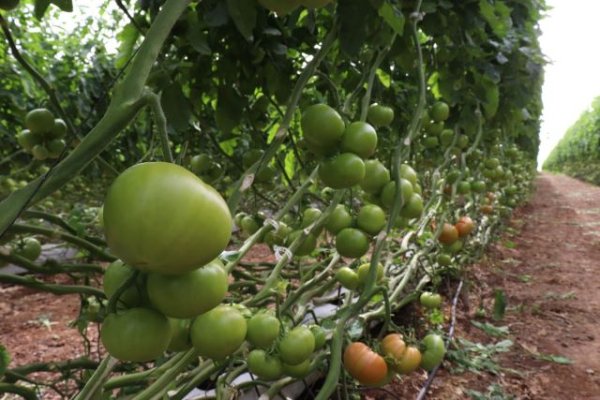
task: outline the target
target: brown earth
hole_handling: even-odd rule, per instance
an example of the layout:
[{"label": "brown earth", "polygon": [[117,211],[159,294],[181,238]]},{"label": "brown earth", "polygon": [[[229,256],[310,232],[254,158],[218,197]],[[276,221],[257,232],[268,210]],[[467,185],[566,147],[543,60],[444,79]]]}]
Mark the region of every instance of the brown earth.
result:
[{"label": "brown earth", "polygon": [[[537,189],[528,205],[517,210],[510,222],[508,231],[495,244],[480,263],[469,268],[466,290],[458,305],[456,338],[487,345],[508,339],[514,343],[509,352],[489,357],[488,368],[480,368],[479,372],[457,372],[459,364],[446,361],[433,383],[428,398],[442,400],[469,399],[468,389],[486,393],[491,385],[497,385],[504,395],[493,399],[600,399],[600,277],[597,272],[600,268],[600,188],[567,177],[542,174],[536,181]],[[12,367],[36,361],[54,361],[81,355],[83,343],[75,328],[68,325],[76,317],[79,303],[77,296],[57,296],[34,292],[28,289],[0,285],[0,340],[13,355]],[[413,399],[427,377],[424,373],[416,373],[380,391],[369,391],[367,397],[387,399],[396,398]],[[493,304],[494,292],[498,289],[504,291],[509,306],[502,322],[476,316],[476,310],[482,306],[489,317]],[[501,337],[492,337],[472,325],[473,321],[508,327],[509,333]],[[565,362],[571,360],[571,364],[561,364],[555,361]],[[446,298],[453,296],[450,289]]]}]

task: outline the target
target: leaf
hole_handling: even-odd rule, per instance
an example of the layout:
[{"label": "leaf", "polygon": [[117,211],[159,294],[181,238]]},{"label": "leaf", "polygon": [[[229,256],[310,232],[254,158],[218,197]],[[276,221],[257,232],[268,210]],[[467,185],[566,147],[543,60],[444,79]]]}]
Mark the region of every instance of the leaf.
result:
[{"label": "leaf", "polygon": [[248,42],[253,42],[253,31],[256,26],[257,14],[257,3],[253,0],[227,0],[227,4],[230,17],[232,18],[238,30]]},{"label": "leaf", "polygon": [[124,67],[127,63],[133,54],[134,48],[140,34],[136,27],[131,23],[126,25],[121,32],[117,34],[117,38],[120,42],[118,53],[115,64],[115,67],[119,69]]},{"label": "leaf", "polygon": [[511,10],[503,1],[497,0],[490,2],[490,0],[480,0],[479,4],[480,12],[496,36],[503,38],[508,32],[511,27],[512,27]]},{"label": "leaf", "polygon": [[206,33],[202,29],[202,25],[200,22],[196,13],[187,13],[187,26],[186,37],[188,42],[197,53],[204,55],[210,55],[212,51],[207,41],[207,37]]},{"label": "leaf", "polygon": [[284,168],[286,173],[288,177],[293,178],[295,174],[296,159],[295,155],[293,151],[288,151],[285,158],[284,163]]},{"label": "leaf", "polygon": [[0,379],[4,374],[11,360],[8,352],[4,346],[0,344]]},{"label": "leaf", "polygon": [[187,128],[192,114],[189,103],[182,90],[180,85],[175,82],[166,87],[163,91],[161,97],[161,104],[166,117],[168,125],[177,131],[183,130]]},{"label": "leaf", "polygon": [[402,36],[404,32],[405,18],[403,14],[399,8],[395,5],[390,4],[389,2],[384,2],[377,12],[384,20],[394,31],[398,36]]},{"label": "leaf", "polygon": [[553,362],[559,364],[566,365],[573,364],[572,360],[566,357],[558,355],[544,354],[540,354],[542,353],[536,355],[536,357],[542,360],[547,361]]},{"label": "leaf", "polygon": [[470,321],[472,325],[488,334],[488,335],[498,337],[504,336],[509,334],[509,330],[508,326],[497,327],[489,323],[481,323],[477,321]]},{"label": "leaf", "polygon": [[484,79],[481,83],[483,85],[485,92],[485,100],[486,100],[483,104],[484,114],[487,119],[493,118],[496,114],[499,106],[500,94],[499,89],[497,84],[488,79]]},{"label": "leaf", "polygon": [[72,0],[51,0],[52,4],[56,5],[58,7],[63,11],[68,12],[72,12],[73,10],[73,5]]},{"label": "leaf", "polygon": [[244,104],[243,105],[243,100],[235,90],[231,87],[220,87],[218,93],[217,105],[216,107],[215,118],[217,126],[224,134],[228,134],[240,123]]},{"label": "leaf", "polygon": [[35,3],[34,9],[34,13],[35,17],[39,20],[41,20],[46,12],[50,4],[50,0],[36,0]]},{"label": "leaf", "polygon": [[495,293],[495,298],[493,310],[493,319],[497,321],[502,320],[505,314],[506,306],[507,305],[504,291],[496,288]]},{"label": "leaf", "polygon": [[388,74],[384,71],[380,69],[376,69],[376,74],[379,80],[385,88],[389,88],[391,85],[391,80],[392,82],[390,75]]},{"label": "leaf", "polygon": [[361,0],[339,0],[338,5],[338,15],[341,22],[340,32],[339,36],[340,40],[340,46],[343,51],[349,55],[357,55],[367,36],[368,19],[364,18],[373,10],[367,1]]}]

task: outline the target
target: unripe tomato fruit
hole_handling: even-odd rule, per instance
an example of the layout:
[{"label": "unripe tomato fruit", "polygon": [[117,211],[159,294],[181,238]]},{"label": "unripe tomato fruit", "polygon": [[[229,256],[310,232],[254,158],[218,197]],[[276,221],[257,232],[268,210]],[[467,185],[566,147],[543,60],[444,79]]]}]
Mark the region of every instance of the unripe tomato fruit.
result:
[{"label": "unripe tomato fruit", "polygon": [[435,137],[439,136],[444,129],[444,123],[442,122],[434,122],[429,125],[426,130],[427,134],[431,137]]},{"label": "unripe tomato fruit", "polygon": [[344,205],[338,204],[326,220],[325,223],[325,227],[329,232],[336,235],[339,231],[352,225],[352,216]]},{"label": "unripe tomato fruit", "polygon": [[41,142],[38,136],[35,135],[28,130],[24,130],[19,133],[16,136],[17,143],[27,152],[31,152],[34,146],[38,145]]},{"label": "unripe tomato fruit", "polygon": [[344,257],[359,258],[368,252],[369,242],[368,238],[361,230],[353,228],[345,228],[336,235],[335,242],[336,249],[340,255]]},{"label": "unripe tomato fruit", "polygon": [[61,119],[54,119],[54,124],[51,130],[48,135],[50,138],[55,139],[60,139],[64,137],[66,135],[67,131],[67,126],[65,122]]},{"label": "unripe tomato fruit", "polygon": [[31,237],[23,239],[22,244],[16,251],[17,254],[31,261],[35,261],[40,255],[42,250],[40,242],[36,238]]},{"label": "unripe tomato fruit", "polygon": [[327,339],[325,330],[320,326],[318,325],[311,325],[310,328],[315,340],[315,351],[320,349],[324,347]]},{"label": "unripe tomato fruit", "polygon": [[441,336],[436,334],[429,334],[422,340],[422,344],[425,349],[422,354],[421,367],[426,370],[430,371],[442,362],[446,351],[444,342]]},{"label": "unripe tomato fruit", "polygon": [[316,146],[326,149],[336,146],[343,136],[345,128],[344,122],[339,113],[329,106],[325,104],[316,104],[309,107],[303,112],[301,120],[301,127],[305,140]]},{"label": "unripe tomato fruit", "polygon": [[387,365],[383,357],[372,351],[366,344],[359,342],[354,342],[346,347],[343,356],[343,360],[344,366],[348,373],[361,384],[369,386],[377,386],[383,383],[386,379],[388,372]]},{"label": "unripe tomato fruit", "polygon": [[[370,268],[370,263],[361,264],[357,270],[357,273],[360,285],[364,285],[366,283]],[[376,279],[377,284],[382,281],[384,277],[384,269],[383,265],[379,264],[377,266]]]},{"label": "unripe tomato fruit", "polygon": [[349,290],[354,290],[358,287],[359,283],[359,278],[357,273],[348,267],[342,267],[336,272],[335,276],[336,280],[345,288]]},{"label": "unripe tomato fruit", "polygon": [[48,110],[44,108],[41,108],[32,110],[26,115],[25,120],[25,126],[35,135],[42,135],[51,131],[54,126],[55,119],[53,114]]},{"label": "unripe tomato fruit", "polygon": [[[393,181],[391,181],[385,185],[381,193],[381,202],[383,206],[390,208],[392,207],[394,202],[396,189],[396,183]],[[401,195],[405,205],[406,205],[414,193],[414,189],[412,184],[407,179],[401,178],[400,185]]]},{"label": "unripe tomato fruit", "polygon": [[190,163],[190,167],[191,171],[197,174],[202,173],[206,171],[210,168],[211,160],[210,156],[206,154],[200,154],[192,157]]},{"label": "unripe tomato fruit", "polygon": [[283,371],[285,375],[289,376],[294,378],[301,379],[305,378],[311,371],[312,367],[310,359],[308,359],[297,365],[291,365],[283,363]]},{"label": "unripe tomato fruit", "polygon": [[451,257],[449,254],[441,253],[443,254],[439,254],[436,258],[436,261],[442,266],[447,266],[451,264],[452,260],[451,261]]},{"label": "unripe tomato fruit", "polygon": [[358,156],[352,153],[342,153],[328,160],[321,162],[319,169],[319,176],[325,185],[335,189],[349,188],[363,181],[365,174],[365,166],[363,160]]},{"label": "unripe tomato fruit", "polygon": [[36,160],[42,161],[48,158],[49,154],[49,153],[48,149],[43,145],[39,144],[33,147],[31,151],[33,156]]},{"label": "unripe tomato fruit", "polygon": [[421,196],[417,193],[413,193],[408,200],[408,201],[403,207],[400,212],[400,216],[410,219],[416,218],[420,217],[423,211],[424,207],[423,200]]},{"label": "unripe tomato fruit", "polygon": [[386,225],[387,221],[385,212],[378,206],[373,204],[369,204],[362,207],[358,213],[356,222],[358,227],[364,231],[372,235],[378,234]]},{"label": "unripe tomato fruit", "polygon": [[365,175],[360,185],[363,190],[368,193],[374,194],[378,194],[385,186],[390,180],[390,173],[388,169],[378,160],[367,160],[365,163]]},{"label": "unripe tomato fruit", "polygon": [[283,374],[283,367],[281,361],[276,357],[269,355],[263,350],[256,349],[258,350],[252,350],[248,355],[247,360],[248,370],[259,378],[268,381],[278,380]]},{"label": "unripe tomato fruit", "polygon": [[374,103],[369,106],[367,117],[367,121],[377,127],[384,126],[389,126],[392,122],[394,118],[394,110],[390,107],[385,106]]},{"label": "unripe tomato fruit", "polygon": [[315,349],[315,339],[310,329],[305,326],[297,326],[288,332],[280,341],[278,345],[279,356],[283,363],[291,365],[297,365],[308,359]]},{"label": "unripe tomato fruit", "polygon": [[103,322],[100,333],[101,341],[110,355],[122,361],[145,362],[153,360],[161,356],[167,348],[171,339],[171,329],[168,319],[163,315],[153,310],[145,308],[132,308],[116,314],[109,314]]},{"label": "unripe tomato fruit", "polygon": [[378,140],[376,131],[371,125],[365,122],[357,121],[359,122],[354,122],[347,126],[342,137],[341,146],[341,151],[346,152],[353,153],[362,158],[368,158],[375,152]]},{"label": "unripe tomato fruit", "polygon": [[147,281],[147,288],[148,296],[153,306],[166,316],[174,318],[192,318],[210,310],[219,305],[226,295],[228,288],[228,277],[221,262],[213,259],[209,264],[187,273],[178,275],[166,275],[155,273],[149,273]]},{"label": "unripe tomato fruit", "polygon": [[266,313],[258,313],[248,320],[247,327],[247,335],[246,339],[252,346],[263,349],[269,348],[279,336],[281,324],[279,320],[273,315]]},{"label": "unripe tomato fruit", "polygon": [[402,164],[399,169],[399,173],[400,177],[407,180],[414,185],[418,185],[416,171],[410,166],[406,164]]},{"label": "unripe tomato fruit", "polygon": [[54,139],[47,142],[46,147],[48,151],[48,156],[51,158],[58,158],[66,146],[66,142],[64,140],[60,139]]},{"label": "unripe tomato fruit", "polygon": [[320,209],[314,208],[308,208],[304,210],[302,218],[302,223],[300,227],[305,228],[309,226],[313,223],[320,217],[322,213]]},{"label": "unripe tomato fruit", "polygon": [[195,349],[199,352],[200,356],[210,358],[214,360],[221,360],[232,354],[241,346],[245,339],[247,331],[247,325],[246,320],[242,314],[236,308],[226,305],[221,305],[199,316],[193,321],[190,334],[192,343]]},{"label": "unripe tomato fruit", "polygon": [[457,241],[459,236],[457,230],[453,225],[445,222],[438,237],[439,242],[445,245],[450,245]]},{"label": "unripe tomato fruit", "polygon": [[168,346],[168,350],[177,352],[184,351],[190,349],[192,345],[190,337],[190,330],[191,320],[187,319],[177,319],[169,318],[169,322],[171,329],[171,338]]},{"label": "unripe tomato fruit", "polygon": [[[317,237],[313,234],[308,234],[299,246],[294,253],[295,256],[304,256],[308,255],[314,251],[316,247],[317,243]],[[288,248],[303,232],[299,230],[290,233],[286,241]]]},{"label": "unripe tomato fruit", "polygon": [[420,297],[420,302],[424,307],[428,309],[432,309],[439,308],[442,302],[442,298],[440,294],[436,293],[428,292],[423,292]]},{"label": "unripe tomato fruit", "polygon": [[245,234],[249,236],[255,233],[260,229],[260,225],[259,224],[254,217],[250,215],[243,216],[240,222],[240,227]]},{"label": "unripe tomato fruit", "polygon": [[[108,266],[104,273],[103,282],[103,289],[107,298],[110,299],[123,284],[135,273],[134,269],[126,265],[120,260],[116,260]],[[141,276],[120,295],[118,305],[122,305],[128,308],[135,307],[141,305],[143,297],[140,289],[143,288],[143,279]]]},{"label": "unripe tomato fruit", "polygon": [[468,235],[475,229],[475,225],[472,219],[468,216],[464,216],[459,219],[455,225],[455,227],[458,232],[459,237],[464,237]]},{"label": "unripe tomato fruit", "polygon": [[181,274],[195,269],[215,259],[226,247],[230,239],[232,227],[232,219],[227,205],[219,193],[191,172],[178,165],[162,162],[151,162],[134,165],[118,176],[108,191],[104,205],[104,225],[107,242],[112,252],[129,265],[142,271],[166,274]]},{"label": "unripe tomato fruit", "polygon": [[437,122],[439,122],[447,120],[449,116],[450,110],[448,104],[440,101],[435,103],[434,104],[431,108],[430,114],[432,119]]}]

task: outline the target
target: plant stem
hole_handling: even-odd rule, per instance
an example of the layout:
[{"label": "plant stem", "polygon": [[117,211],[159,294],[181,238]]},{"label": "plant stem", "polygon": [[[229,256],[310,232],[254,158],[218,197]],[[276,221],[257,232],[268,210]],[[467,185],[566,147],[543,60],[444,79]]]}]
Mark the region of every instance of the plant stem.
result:
[{"label": "plant stem", "polygon": [[79,294],[85,294],[95,296],[101,298],[105,298],[104,292],[91,286],[73,285],[63,285],[46,283],[31,277],[25,277],[16,275],[0,273],[0,282],[19,285],[29,287],[59,295],[72,294],[74,293]]},{"label": "plant stem", "polygon": [[84,387],[76,396],[73,400],[91,400],[96,399],[98,391],[102,389],[102,387],[108,376],[116,364],[117,364],[117,360],[110,356],[106,356],[102,361],[94,373],[86,383]]}]

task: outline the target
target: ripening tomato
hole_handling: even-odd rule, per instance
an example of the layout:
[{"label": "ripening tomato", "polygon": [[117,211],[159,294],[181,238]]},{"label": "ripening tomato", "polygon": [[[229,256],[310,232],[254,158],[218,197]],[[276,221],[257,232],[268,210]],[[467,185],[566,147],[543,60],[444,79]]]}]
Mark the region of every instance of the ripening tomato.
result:
[{"label": "ripening tomato", "polygon": [[166,316],[174,318],[192,318],[208,311],[220,304],[224,299],[228,289],[228,277],[223,265],[217,258],[206,265],[188,273],[177,275],[166,275],[155,273],[149,273],[147,280],[147,288],[148,296],[153,306]]},{"label": "ripening tomato", "polygon": [[278,380],[283,374],[283,367],[281,361],[276,357],[267,354],[264,350],[257,349],[250,352],[247,357],[248,370],[259,378],[268,381]]},{"label": "ripening tomato", "polygon": [[359,258],[366,254],[369,248],[369,241],[367,236],[361,230],[354,228],[344,228],[336,235],[335,242],[336,249],[340,255],[344,257]]},{"label": "ripening tomato", "polygon": [[464,216],[459,219],[455,225],[456,230],[457,229],[459,237],[464,237],[468,235],[475,229],[475,225],[472,219],[468,216]]},{"label": "ripening tomato", "polygon": [[109,314],[103,322],[100,333],[101,341],[110,355],[122,361],[145,362],[153,360],[161,356],[167,348],[171,339],[171,329],[168,319],[163,315],[153,310],[145,308],[132,308],[116,314]]},{"label": "ripening tomato", "polygon": [[357,219],[356,222],[358,227],[364,231],[372,235],[378,234],[381,230],[385,228],[387,221],[386,215],[384,211],[378,206],[373,204],[369,204],[362,207],[357,215]]},{"label": "ripening tomato", "polygon": [[394,110],[390,107],[385,106],[374,103],[369,106],[367,117],[367,120],[372,124],[378,127],[383,126],[389,126],[392,122],[394,118]]},{"label": "ripening tomato", "polygon": [[285,334],[285,336],[279,341],[278,346],[279,356],[283,363],[291,365],[297,365],[308,359],[315,349],[315,340],[314,336],[309,328],[305,326],[297,326]]},{"label": "ripening tomato", "polygon": [[368,193],[374,194],[378,194],[390,181],[390,173],[388,169],[378,160],[368,160],[364,162],[365,166],[365,175],[360,185],[363,190]]},{"label": "ripening tomato", "polygon": [[269,348],[275,341],[279,337],[281,325],[280,321],[273,315],[268,313],[258,313],[248,320],[247,327],[247,335],[246,339],[252,346],[263,349]]},{"label": "ripening tomato", "polygon": [[246,320],[239,310],[231,306],[225,305],[221,305],[201,315],[194,320],[191,327],[191,340],[194,347],[202,357],[206,357],[215,360],[221,360],[232,354],[241,346],[245,339],[247,331],[247,325]]},{"label": "ripening tomato", "polygon": [[450,245],[457,241],[459,236],[457,229],[453,225],[445,222],[438,237],[439,242],[445,245]]},{"label": "ripening tomato", "polygon": [[328,160],[321,162],[319,169],[319,176],[325,185],[335,189],[349,188],[362,182],[365,175],[365,166],[363,160],[355,154],[351,153],[342,153]]},{"label": "ripening tomato", "polygon": [[406,349],[406,345],[401,334],[396,333],[392,334],[388,334],[381,342],[381,350],[384,356],[392,358],[394,361],[399,360],[403,357]]},{"label": "ripening tomato", "polygon": [[488,215],[492,214],[494,210],[492,205],[483,205],[480,207],[480,211],[484,214]]},{"label": "ripening tomato", "polygon": [[338,204],[332,212],[327,218],[325,223],[325,227],[329,232],[333,234],[337,234],[341,230],[350,227],[352,224],[352,216],[344,205]]},{"label": "ripening tomato", "polygon": [[442,362],[446,351],[444,342],[441,336],[436,334],[429,334],[422,340],[422,344],[425,349],[422,354],[421,367],[428,371],[430,371]]},{"label": "ripening tomato", "polygon": [[374,154],[376,149],[378,140],[376,131],[371,125],[365,122],[357,121],[359,122],[354,122],[347,126],[342,137],[341,146],[341,151],[355,154],[362,158],[367,158]]},{"label": "ripening tomato", "polygon": [[215,259],[225,248],[229,242],[232,228],[232,219],[227,205],[219,193],[185,168],[174,164],[162,162],[150,162],[138,164],[129,168],[116,179],[108,190],[104,205],[104,225],[107,242],[112,252],[129,265],[146,272],[155,272],[165,274],[180,274],[191,271]]},{"label": "ripening tomato", "polygon": [[418,348],[412,346],[408,346],[405,351],[402,357],[394,363],[394,369],[399,373],[404,374],[408,374],[416,370],[420,366],[422,358],[421,353]]},{"label": "ripening tomato", "polygon": [[377,386],[382,384],[386,380],[388,373],[387,365],[383,357],[371,350],[366,344],[359,342],[354,342],[346,347],[343,356],[343,360],[344,366],[348,373],[361,384],[369,386]]},{"label": "ripening tomato", "polygon": [[428,292],[423,292],[420,297],[420,303],[426,308],[430,309],[434,309],[439,308],[442,302],[442,298],[440,294],[436,293]]},{"label": "ripening tomato", "polygon": [[[301,120],[301,127],[304,139],[312,144],[325,149],[335,147],[342,138],[345,128],[344,122],[340,115],[332,108],[325,104],[315,104],[304,110]],[[277,1],[281,3],[281,0]]]}]

